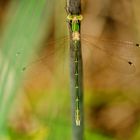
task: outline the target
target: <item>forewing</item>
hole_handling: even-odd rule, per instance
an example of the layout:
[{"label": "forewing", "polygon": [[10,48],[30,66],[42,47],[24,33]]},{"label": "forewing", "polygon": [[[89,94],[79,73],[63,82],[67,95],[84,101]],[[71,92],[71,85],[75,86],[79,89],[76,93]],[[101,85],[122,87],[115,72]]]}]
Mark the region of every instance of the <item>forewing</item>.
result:
[{"label": "forewing", "polygon": [[136,61],[138,58],[137,52],[140,52],[140,49],[138,44],[130,41],[112,40],[111,39],[99,38],[96,37],[83,35],[82,37],[83,45],[82,47],[83,51],[83,56],[86,56],[87,58],[87,54],[84,53],[89,51],[87,50],[91,50],[89,52],[90,57],[87,59],[86,57],[85,60],[87,64],[87,61],[92,61],[91,65],[96,69],[101,70],[106,69],[110,69],[114,70],[119,73],[130,74],[134,74],[136,70],[137,66]]},{"label": "forewing", "polygon": [[[54,40],[44,43],[43,47],[41,47],[39,51],[36,53],[34,58],[30,63],[23,67],[22,72],[28,73],[27,74],[27,81],[29,86],[29,80],[31,84],[35,82],[32,81],[37,81],[37,87],[40,82],[42,87],[42,85],[44,85],[44,87],[45,87],[51,83],[52,81],[52,83],[56,80],[57,83],[57,78],[60,76],[64,77],[67,71],[68,65],[67,60],[68,62],[68,37],[65,37]],[[42,84],[43,81],[45,84]],[[63,75],[63,76],[61,75],[62,73]]]}]

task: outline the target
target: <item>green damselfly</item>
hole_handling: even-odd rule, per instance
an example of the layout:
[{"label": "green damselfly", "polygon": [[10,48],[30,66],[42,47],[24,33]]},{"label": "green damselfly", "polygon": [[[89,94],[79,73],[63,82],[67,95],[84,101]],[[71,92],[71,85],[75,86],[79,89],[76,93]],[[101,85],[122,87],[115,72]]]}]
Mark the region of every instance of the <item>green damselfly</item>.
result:
[{"label": "green damselfly", "polygon": [[[104,55],[109,59],[109,63],[108,66],[110,65],[112,68],[117,70],[118,71],[126,73],[134,73],[136,69],[136,65],[133,61],[136,57],[134,52],[133,54],[133,51],[136,52],[140,51],[140,48],[138,43],[135,43],[131,41],[125,41],[112,39],[100,37],[97,37],[85,34],[80,34],[80,29],[79,25],[83,17],[81,16],[83,15],[68,15],[67,17],[67,21],[72,23],[71,24],[72,35],[71,37],[73,41],[74,45],[75,55],[74,54],[75,68],[74,72],[75,78],[75,91],[76,95],[75,102],[75,117],[76,125],[79,126],[80,124],[80,117],[79,98],[79,86],[78,81],[79,77],[78,70],[78,49],[77,47],[80,40],[81,38],[82,44],[82,51],[85,56],[86,51],[89,49],[90,55],[93,55],[93,60],[95,60],[95,64],[94,62],[93,65],[98,65],[98,60],[96,64],[96,61],[97,59],[101,57],[99,55],[95,56],[94,55],[98,52],[102,52],[102,55]],[[68,36],[64,37],[63,37],[57,40],[49,41],[51,42],[46,43],[46,46],[51,46],[55,44],[59,44],[60,43],[59,47],[56,48],[58,49],[54,49],[49,55],[42,56],[30,64],[24,67],[23,66],[23,71],[29,67],[32,63],[43,62],[44,62],[44,64],[48,61],[47,59],[55,54],[55,52],[63,50],[63,49],[60,48],[64,48],[65,45],[63,44],[66,40],[70,40]],[[102,60],[103,63],[106,60]],[[93,61],[89,59],[88,61]]]},{"label": "green damselfly", "polygon": [[68,22],[70,22],[71,26],[72,38],[73,48],[74,46],[73,50],[74,48],[74,73],[75,77],[74,75],[75,78],[74,83],[75,81],[74,85],[75,83],[75,121],[77,126],[80,126],[81,115],[80,114],[80,97],[79,82],[79,67],[78,65],[79,61],[79,57],[78,55],[79,51],[80,35],[80,23],[83,18],[82,15],[68,15],[67,18]]}]

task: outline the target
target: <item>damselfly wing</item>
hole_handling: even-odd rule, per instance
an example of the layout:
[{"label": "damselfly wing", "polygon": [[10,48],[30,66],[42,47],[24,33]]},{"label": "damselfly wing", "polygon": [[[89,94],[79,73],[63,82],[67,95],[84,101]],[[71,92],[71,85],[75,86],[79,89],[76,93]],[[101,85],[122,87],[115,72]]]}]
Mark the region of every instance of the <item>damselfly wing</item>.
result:
[{"label": "damselfly wing", "polygon": [[[136,53],[140,51],[140,49],[139,44],[132,41],[127,41],[111,39],[107,38],[97,37],[85,34],[81,35],[82,46],[82,51],[84,62],[84,64],[88,63],[94,67],[96,69],[97,67],[104,68],[109,68],[116,71],[117,72],[127,74],[131,74],[135,73],[137,66],[135,62],[135,59],[136,61],[137,57]],[[45,49],[47,53],[37,57],[36,60],[33,61],[26,66],[24,66],[22,70],[25,71],[25,70],[30,68],[33,64],[40,63],[40,62],[47,66],[47,62],[48,64],[52,59],[54,55],[58,53],[59,54],[57,60],[57,61],[59,65],[59,60],[60,58],[64,60],[65,62],[65,53],[69,51],[69,46],[68,42],[69,38],[67,36],[54,40],[48,42],[44,45],[46,49]],[[53,47],[56,46],[58,47]]]}]

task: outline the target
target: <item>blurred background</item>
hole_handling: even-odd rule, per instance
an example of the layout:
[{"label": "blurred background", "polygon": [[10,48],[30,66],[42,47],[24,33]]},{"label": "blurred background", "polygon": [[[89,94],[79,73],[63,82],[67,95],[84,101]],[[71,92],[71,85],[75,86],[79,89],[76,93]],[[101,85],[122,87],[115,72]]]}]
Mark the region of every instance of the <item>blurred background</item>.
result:
[{"label": "blurred background", "polygon": [[[71,124],[71,103],[69,69],[69,57],[68,34],[68,29],[66,19],[67,14],[65,9],[66,5],[66,0],[42,0],[38,1],[30,0],[0,0],[0,140],[71,140],[72,127]],[[85,133],[84,135],[86,140],[140,140],[140,90],[139,86],[140,80],[140,48],[135,44],[140,42],[140,27],[139,8],[140,4],[139,0],[82,0],[82,13],[84,17],[81,28],[82,49],[84,73],[84,98],[85,120]]]}]

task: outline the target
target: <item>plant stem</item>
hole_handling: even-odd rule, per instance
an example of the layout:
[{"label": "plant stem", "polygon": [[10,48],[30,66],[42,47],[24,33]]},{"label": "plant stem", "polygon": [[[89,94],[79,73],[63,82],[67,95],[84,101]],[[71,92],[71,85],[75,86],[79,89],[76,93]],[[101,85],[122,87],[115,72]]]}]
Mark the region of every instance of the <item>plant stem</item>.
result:
[{"label": "plant stem", "polygon": [[[81,41],[79,41],[78,46],[78,58],[79,62],[78,63],[78,73],[79,77],[78,79],[79,89],[80,105],[79,103],[80,109],[80,117],[81,123],[80,121],[80,126],[76,126],[75,121],[75,102],[76,98],[75,83],[75,65],[74,54],[75,56],[74,44],[72,38],[72,28],[70,23],[68,23],[70,35],[70,78],[71,92],[72,102],[71,100],[72,106],[72,134],[73,140],[83,140],[84,124],[84,117],[83,100],[83,63],[82,58],[81,45]],[[81,13],[81,0],[67,0],[67,13],[73,15],[80,15]]]}]

